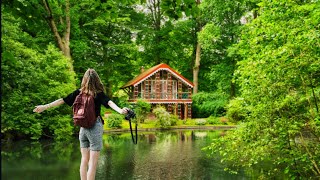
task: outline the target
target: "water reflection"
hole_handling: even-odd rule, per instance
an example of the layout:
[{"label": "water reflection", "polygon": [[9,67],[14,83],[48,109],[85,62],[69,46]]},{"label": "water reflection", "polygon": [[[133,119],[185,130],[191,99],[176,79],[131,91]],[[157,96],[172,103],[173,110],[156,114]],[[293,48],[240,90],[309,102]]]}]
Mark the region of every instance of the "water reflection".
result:
[{"label": "water reflection", "polygon": [[[210,144],[212,139],[224,135],[226,131],[188,131],[176,131],[154,132],[139,133],[138,145],[133,145],[130,133],[110,134],[105,134],[103,137],[104,146],[99,160],[96,179],[172,179],[246,179],[249,177],[243,173],[236,175],[231,175],[224,171],[219,159],[208,159],[205,153],[200,149]],[[6,144],[2,149],[2,179],[79,179],[79,175],[80,153],[78,140],[75,139],[70,142],[60,143],[49,141],[44,141],[32,143],[29,141],[24,141],[12,144]]]},{"label": "water reflection", "polygon": [[98,173],[98,177],[102,179],[244,179],[248,178],[243,172],[237,175],[232,175],[224,171],[224,167],[220,164],[220,160],[213,161],[213,159],[208,159],[205,153],[200,149],[210,144],[212,139],[226,134],[226,131],[193,131],[169,131],[163,132],[141,133],[139,135],[139,140],[137,145],[132,144],[130,133],[122,134],[115,134],[104,136],[104,144],[107,144],[108,148],[101,155],[105,157],[102,161],[108,163],[102,163],[101,169]]},{"label": "water reflection", "polygon": [[80,159],[80,153],[77,145],[74,141],[70,142],[59,142],[53,143],[50,139],[45,141],[36,142],[24,141],[16,142],[8,144],[2,143],[3,147],[1,152],[2,160],[2,168],[1,179],[19,180],[24,179],[79,179],[78,171],[79,167]]}]

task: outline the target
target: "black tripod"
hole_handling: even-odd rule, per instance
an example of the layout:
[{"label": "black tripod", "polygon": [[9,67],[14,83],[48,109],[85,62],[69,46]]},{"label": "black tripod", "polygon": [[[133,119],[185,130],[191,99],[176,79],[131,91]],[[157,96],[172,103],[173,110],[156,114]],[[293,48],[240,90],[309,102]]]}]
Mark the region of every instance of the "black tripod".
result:
[{"label": "black tripod", "polygon": [[138,139],[137,132],[137,123],[135,123],[135,135],[136,137],[134,138],[132,127],[131,119],[135,118],[136,115],[135,114],[133,110],[129,109],[127,114],[125,118],[125,119],[129,121],[131,134],[132,140],[134,144],[137,144]]}]

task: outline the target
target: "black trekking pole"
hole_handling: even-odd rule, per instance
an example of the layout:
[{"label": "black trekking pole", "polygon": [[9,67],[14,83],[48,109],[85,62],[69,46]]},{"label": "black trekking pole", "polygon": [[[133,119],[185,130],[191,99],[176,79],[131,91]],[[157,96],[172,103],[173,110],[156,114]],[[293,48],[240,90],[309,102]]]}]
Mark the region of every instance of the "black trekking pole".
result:
[{"label": "black trekking pole", "polygon": [[133,110],[129,109],[127,114],[125,118],[125,119],[129,121],[131,134],[132,140],[134,144],[137,144],[138,139],[137,132],[137,121],[135,124],[135,134],[136,136],[134,140],[134,137],[132,129],[131,119],[135,118],[135,114]]}]

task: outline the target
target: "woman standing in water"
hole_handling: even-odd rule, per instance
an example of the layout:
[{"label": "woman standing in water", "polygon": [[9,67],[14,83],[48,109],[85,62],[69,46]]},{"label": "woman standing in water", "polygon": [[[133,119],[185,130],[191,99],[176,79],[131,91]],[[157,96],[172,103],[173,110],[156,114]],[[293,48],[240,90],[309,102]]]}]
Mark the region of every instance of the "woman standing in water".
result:
[{"label": "woman standing in water", "polygon": [[103,86],[99,76],[94,69],[88,69],[85,73],[82,80],[81,88],[76,90],[64,98],[61,98],[55,101],[45,105],[40,105],[35,107],[34,112],[40,113],[52,107],[58,106],[65,103],[72,106],[76,98],[80,93],[84,93],[88,95],[92,95],[94,98],[95,109],[95,113],[97,118],[95,123],[93,127],[89,128],[80,127],[79,137],[82,159],[81,157],[80,174],[81,180],[94,180],[95,178],[97,164],[101,148],[102,150],[102,143],[103,125],[104,123],[100,115],[101,108],[101,104],[106,107],[110,107],[116,111],[121,114],[127,114],[127,108],[121,109],[105,95]]}]

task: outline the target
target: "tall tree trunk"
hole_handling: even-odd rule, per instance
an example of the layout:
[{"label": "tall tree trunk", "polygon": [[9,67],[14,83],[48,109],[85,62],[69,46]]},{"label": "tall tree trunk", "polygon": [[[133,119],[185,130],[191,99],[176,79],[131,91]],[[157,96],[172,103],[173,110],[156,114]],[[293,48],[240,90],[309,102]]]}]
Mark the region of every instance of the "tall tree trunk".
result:
[{"label": "tall tree trunk", "polygon": [[160,0],[148,0],[147,5],[148,9],[151,11],[153,26],[156,33],[155,36],[156,45],[154,53],[155,53],[155,55],[154,59],[157,64],[159,64],[161,63],[160,54],[161,52],[160,48],[161,38],[159,34],[159,33],[161,29],[161,13]]},{"label": "tall tree trunk", "polygon": [[200,68],[200,62],[201,58],[200,60],[201,54],[201,46],[199,42],[197,42],[196,50],[196,54],[195,63],[193,70],[193,84],[194,82],[193,94],[199,93],[198,92],[198,76]]},{"label": "tall tree trunk", "polygon": [[[194,82],[193,94],[199,93],[198,92],[198,85],[199,85],[198,81],[198,77],[200,68],[201,52],[201,46],[199,42],[199,39],[196,37],[197,40],[196,53],[195,61],[193,69],[193,84]],[[202,28],[199,17],[197,17],[196,20],[196,32],[200,32]],[[197,0],[197,5],[199,6],[201,2],[200,0]]]},{"label": "tall tree trunk", "polygon": [[230,88],[230,98],[231,100],[234,96],[235,98],[236,86],[235,88],[235,84],[231,79]]},{"label": "tall tree trunk", "polygon": [[67,58],[71,60],[71,54],[69,45],[70,43],[70,30],[71,26],[70,13],[70,5],[69,0],[66,0],[66,5],[65,3],[66,9],[65,7],[66,19],[66,28],[63,36],[62,38],[59,32],[54,18],[49,4],[48,1],[49,0],[43,0],[43,3],[48,15],[48,17],[47,21],[52,32],[54,36],[59,48]]},{"label": "tall tree trunk", "polygon": [[69,0],[66,0],[66,30],[64,34],[64,55],[69,58],[71,59],[70,44],[70,31],[71,27],[70,12],[70,5]]}]

